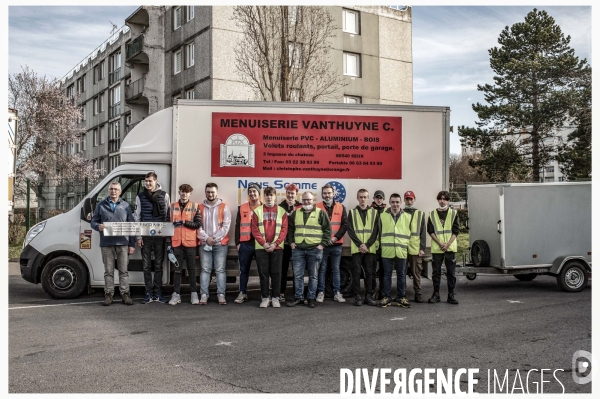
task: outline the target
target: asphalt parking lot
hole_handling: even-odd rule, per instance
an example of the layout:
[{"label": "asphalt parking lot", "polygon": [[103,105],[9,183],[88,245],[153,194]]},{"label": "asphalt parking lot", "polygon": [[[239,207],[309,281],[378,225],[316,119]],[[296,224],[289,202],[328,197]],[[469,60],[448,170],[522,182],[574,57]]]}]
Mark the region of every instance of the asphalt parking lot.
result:
[{"label": "asphalt parking lot", "polygon": [[[512,390],[518,375],[524,388],[533,393],[543,385],[545,393],[591,393],[591,384],[580,385],[573,382],[571,359],[576,350],[591,351],[591,288],[572,294],[559,291],[554,277],[541,276],[530,282],[521,282],[511,277],[478,277],[474,282],[459,276],[456,291],[460,305],[445,304],[446,289],[442,288],[442,302],[435,304],[413,304],[409,310],[397,307],[380,308],[338,303],[329,298],[314,310],[305,306],[259,309],[260,295],[257,279],[251,281],[250,301],[241,305],[232,304],[237,293],[236,284],[227,284],[227,306],[218,306],[213,284],[209,306],[194,306],[189,303],[189,286],[182,296],[183,303],[175,306],[154,303],[142,305],[143,288],[131,289],[135,306],[126,306],[117,301],[110,307],[100,306],[104,294],[100,290],[73,300],[53,300],[37,285],[30,284],[20,277],[16,262],[9,265],[9,393],[24,393],[338,393],[340,389],[340,369],[373,368],[407,369],[424,368],[478,368],[480,381],[475,387],[476,392],[488,392],[488,371],[507,377]],[[423,280],[424,297],[429,297],[432,290],[431,281]],[[549,369],[540,384],[540,372],[531,372],[526,383],[526,373],[534,369]],[[409,300],[413,297],[412,284],[409,280],[407,292]]]}]

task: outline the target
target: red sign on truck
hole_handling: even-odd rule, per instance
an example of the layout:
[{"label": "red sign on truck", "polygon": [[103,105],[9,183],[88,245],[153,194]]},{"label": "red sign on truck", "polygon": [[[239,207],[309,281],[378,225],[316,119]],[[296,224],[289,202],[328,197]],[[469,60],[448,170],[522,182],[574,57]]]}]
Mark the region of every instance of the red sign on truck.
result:
[{"label": "red sign on truck", "polygon": [[212,113],[212,176],[245,177],[285,177],[297,175],[315,178],[347,178],[400,179],[402,175],[402,121],[400,117],[382,116],[278,114],[223,113]]}]

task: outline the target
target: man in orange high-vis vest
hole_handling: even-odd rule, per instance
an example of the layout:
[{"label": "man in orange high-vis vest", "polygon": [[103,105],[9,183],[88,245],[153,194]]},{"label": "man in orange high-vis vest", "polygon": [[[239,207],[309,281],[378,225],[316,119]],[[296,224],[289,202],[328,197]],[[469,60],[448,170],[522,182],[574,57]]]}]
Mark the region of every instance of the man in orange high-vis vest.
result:
[{"label": "man in orange high-vis vest", "polygon": [[188,272],[192,304],[199,304],[199,300],[197,291],[195,267],[195,257],[197,249],[197,230],[201,227],[202,223],[200,209],[197,203],[189,201],[193,188],[188,184],[182,184],[179,188],[179,200],[171,204],[170,218],[174,226],[174,235],[167,238],[167,246],[170,246],[177,260],[174,273],[174,291],[168,305],[175,305],[181,302],[181,275],[184,257],[185,259]]},{"label": "man in orange high-vis vest", "polygon": [[256,257],[255,248],[255,241],[251,231],[251,226],[253,211],[258,207],[262,205],[260,198],[260,186],[256,183],[250,183],[247,189],[248,197],[248,201],[238,207],[235,228],[235,244],[238,251],[238,264],[240,272],[239,283],[240,292],[234,303],[240,304],[244,302],[248,301],[247,290],[249,275],[252,259]]},{"label": "man in orange high-vis vest", "polygon": [[340,291],[340,266],[342,251],[343,238],[348,228],[347,217],[347,212],[345,206],[334,200],[334,189],[330,184],[326,184],[322,189],[322,196],[323,200],[315,205],[325,212],[329,218],[331,226],[331,238],[328,245],[323,249],[323,257],[320,264],[318,281],[316,302],[320,303],[324,301],[325,282],[327,273],[328,259],[331,258],[331,263],[333,282],[334,300],[338,302],[346,302]]},{"label": "man in orange high-vis vest", "polygon": [[205,190],[206,198],[200,206],[202,216],[203,226],[198,232],[198,237],[200,240],[200,250],[199,248],[201,263],[200,290],[201,296],[200,301],[200,305],[206,305],[207,303],[209,294],[208,289],[211,273],[214,267],[217,280],[217,297],[219,305],[226,305],[225,293],[226,289],[226,262],[228,247],[229,235],[229,230],[231,222],[231,213],[229,208],[222,200],[218,198],[218,188],[217,183],[206,183]]}]

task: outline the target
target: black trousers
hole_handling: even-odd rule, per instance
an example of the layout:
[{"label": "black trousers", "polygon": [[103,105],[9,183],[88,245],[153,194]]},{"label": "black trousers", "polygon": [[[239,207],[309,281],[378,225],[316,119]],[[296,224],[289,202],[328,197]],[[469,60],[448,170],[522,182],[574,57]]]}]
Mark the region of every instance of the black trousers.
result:
[{"label": "black trousers", "polygon": [[[162,280],[164,253],[165,254],[165,237],[143,237],[143,246],[141,250],[142,258],[144,282],[145,282],[145,290],[146,294],[152,294],[156,295],[161,294],[163,281]],[[154,264],[155,268],[154,273],[154,280],[152,277],[151,264],[152,266],[151,252],[154,252]]]},{"label": "black trousers", "polygon": [[363,254],[361,253],[352,254],[352,258],[354,266],[353,269],[353,291],[355,296],[360,294],[360,281],[361,269],[364,268],[365,274],[365,287],[367,295],[373,296],[375,292],[375,280],[376,254],[370,253]]},{"label": "black trousers", "polygon": [[286,244],[283,249],[281,265],[280,284],[280,293],[285,294],[287,285],[287,275],[292,255],[292,248]]},{"label": "black trousers", "polygon": [[174,254],[178,260],[179,267],[175,267],[174,274],[174,292],[180,295],[181,285],[181,274],[183,267],[183,261],[186,260],[189,279],[189,283],[191,292],[197,292],[196,276],[195,271],[195,258],[197,250],[197,247],[185,247],[182,245],[177,247],[173,247]]},{"label": "black trousers", "polygon": [[[278,298],[280,294],[281,276],[281,262],[283,254],[283,250],[276,250],[272,252],[268,252],[265,250],[257,249],[255,253],[258,268],[261,291],[261,297],[264,298],[270,298],[268,297]],[[272,289],[272,295],[269,295],[269,285]]]},{"label": "black trousers", "polygon": [[434,288],[434,292],[439,292],[441,280],[441,270],[442,262],[445,262],[447,274],[447,284],[449,292],[453,292],[456,284],[455,269],[456,265],[454,252],[447,252],[443,253],[432,253],[432,265],[433,271],[432,276]]}]

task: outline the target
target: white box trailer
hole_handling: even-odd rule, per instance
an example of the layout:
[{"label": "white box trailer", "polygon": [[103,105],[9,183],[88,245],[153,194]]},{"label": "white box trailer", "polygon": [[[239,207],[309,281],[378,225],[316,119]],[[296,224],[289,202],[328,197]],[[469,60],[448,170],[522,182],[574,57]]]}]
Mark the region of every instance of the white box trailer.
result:
[{"label": "white box trailer", "polygon": [[468,185],[467,190],[469,218],[468,223],[471,264],[458,270],[472,280],[478,274],[500,274],[513,275],[521,281],[529,281],[541,274],[556,276],[560,288],[566,291],[582,291],[586,286],[591,273],[591,253],[592,249],[591,228],[591,182],[562,182],[558,183],[528,183]]},{"label": "white box trailer", "polygon": [[[20,260],[22,277],[33,283],[41,283],[48,294],[56,298],[78,297],[86,288],[104,287],[103,266],[99,246],[99,233],[91,229],[89,218],[96,204],[108,195],[109,182],[120,181],[122,188],[122,197],[132,205],[137,194],[144,189],[143,178],[147,172],[154,171],[162,188],[170,194],[172,201],[177,200],[177,189],[183,182],[194,186],[191,201],[203,202],[205,183],[216,182],[219,188],[219,195],[232,211],[227,269],[228,282],[238,277],[237,255],[234,245],[234,228],[237,207],[247,200],[246,186],[252,182],[276,188],[279,202],[285,197],[285,184],[296,183],[300,188],[298,199],[304,191],[312,191],[320,202],[321,186],[330,183],[336,188],[336,199],[350,209],[357,205],[356,192],[363,187],[372,194],[379,189],[384,190],[387,199],[394,192],[401,194],[409,189],[416,192],[418,208],[426,211],[436,207],[436,193],[448,187],[449,147],[449,108],[366,104],[360,105],[313,103],[291,103],[179,100],[177,104],[154,114],[139,123],[124,139],[121,148],[121,165],[113,170],[72,210],[36,225],[28,233]],[[143,285],[141,254],[137,247],[129,262],[130,285]],[[350,290],[352,281],[349,242],[346,237],[342,265],[342,287],[345,292]],[[170,268],[165,256],[163,282],[170,283]]]}]

